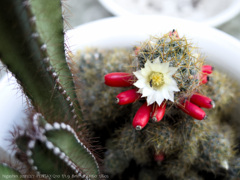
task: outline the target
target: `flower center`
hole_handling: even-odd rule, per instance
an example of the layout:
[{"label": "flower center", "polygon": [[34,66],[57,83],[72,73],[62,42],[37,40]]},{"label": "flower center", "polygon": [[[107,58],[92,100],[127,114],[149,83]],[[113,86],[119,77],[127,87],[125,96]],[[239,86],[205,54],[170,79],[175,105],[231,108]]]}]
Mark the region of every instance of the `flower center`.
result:
[{"label": "flower center", "polygon": [[155,87],[160,87],[165,83],[164,81],[164,77],[163,73],[159,72],[153,72],[149,77],[150,81],[149,81],[151,88],[152,86]]}]

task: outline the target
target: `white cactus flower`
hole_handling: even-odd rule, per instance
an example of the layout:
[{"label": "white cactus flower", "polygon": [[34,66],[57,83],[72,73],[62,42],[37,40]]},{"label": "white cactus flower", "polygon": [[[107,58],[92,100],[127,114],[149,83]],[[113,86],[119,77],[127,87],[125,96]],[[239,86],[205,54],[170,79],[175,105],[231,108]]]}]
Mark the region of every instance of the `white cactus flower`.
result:
[{"label": "white cactus flower", "polygon": [[133,72],[137,79],[137,80],[133,85],[140,89],[137,92],[142,94],[142,97],[146,97],[147,102],[148,106],[154,103],[155,102],[160,106],[161,104],[165,99],[168,100],[174,101],[174,92],[180,91],[175,80],[171,77],[175,74],[178,68],[174,67],[169,67],[169,62],[163,63],[160,62],[158,57],[151,62],[150,60],[146,60],[145,67],[140,70]]}]

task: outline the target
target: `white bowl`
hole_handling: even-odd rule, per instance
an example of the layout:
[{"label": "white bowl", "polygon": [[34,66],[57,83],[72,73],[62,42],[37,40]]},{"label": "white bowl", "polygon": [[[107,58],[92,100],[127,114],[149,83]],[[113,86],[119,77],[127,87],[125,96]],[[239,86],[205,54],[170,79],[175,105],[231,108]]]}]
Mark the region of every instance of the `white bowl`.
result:
[{"label": "white bowl", "polygon": [[181,19],[162,16],[150,15],[145,15],[139,16],[109,18],[89,23],[75,28],[67,33],[68,40],[70,49],[74,52],[78,49],[82,49],[87,46],[99,47],[103,48],[126,47],[130,48],[136,45],[150,37],[150,35],[160,35],[168,32],[173,29],[177,30],[180,36],[184,35],[200,48],[202,53],[207,56],[207,60],[210,64],[214,64],[218,68],[226,72],[236,79],[240,82],[239,71],[240,73],[240,41],[225,33],[210,27],[205,26],[201,24]]},{"label": "white bowl", "polygon": [[[135,16],[131,17],[122,17],[110,18],[85,24],[67,32],[67,37],[68,45],[73,52],[79,49],[83,49],[87,47],[112,48],[121,47],[130,48],[142,41],[146,40],[151,35],[160,35],[168,32],[174,28],[178,30],[180,36],[185,35],[200,48],[203,53],[207,56],[207,60],[209,64],[214,64],[217,68],[226,72],[240,83],[239,69],[240,65],[240,42],[232,37],[218,30],[195,23],[184,20],[161,16]],[[16,83],[12,79],[10,83],[6,77],[0,81],[0,122],[1,126],[0,131],[0,145],[7,151],[7,143],[3,139],[8,137],[7,132],[12,129],[13,123],[21,124],[20,119],[15,117],[23,117],[24,103],[24,98],[19,94],[16,93],[20,90],[16,90]],[[142,21],[145,22],[143,27]]]},{"label": "white bowl", "polygon": [[[221,2],[217,2],[217,4],[213,7],[208,7],[203,11],[212,13],[214,8],[215,10],[216,8],[216,13],[213,13],[212,16],[206,17],[201,14],[197,13],[197,12],[189,16],[187,16],[183,14],[178,16],[174,15],[176,13],[172,12],[169,12],[172,11],[171,7],[170,7],[164,11],[166,12],[167,10],[169,11],[166,15],[166,13],[162,12],[163,13],[159,12],[159,15],[165,15],[177,17],[200,22],[205,24],[209,26],[215,27],[220,25],[228,21],[237,15],[240,11],[240,0],[232,0],[228,1],[226,6],[222,5],[225,9],[219,10],[217,10],[218,6],[221,5]],[[100,3],[110,12],[114,15],[119,16],[126,16],[140,14],[140,12],[136,12],[136,9],[139,9],[137,5],[131,12],[129,8],[124,7],[120,4],[115,1],[117,0],[99,0]]]},{"label": "white bowl", "polygon": [[9,139],[13,138],[12,137],[9,132],[13,132],[14,128],[17,126],[25,127],[23,126],[25,125],[24,120],[26,118],[25,113],[24,114],[26,108],[27,110],[26,102],[25,98],[21,92],[20,88],[15,79],[10,74],[6,74],[0,81],[0,147],[1,147],[6,151],[11,152],[10,150],[10,146],[11,142]]}]

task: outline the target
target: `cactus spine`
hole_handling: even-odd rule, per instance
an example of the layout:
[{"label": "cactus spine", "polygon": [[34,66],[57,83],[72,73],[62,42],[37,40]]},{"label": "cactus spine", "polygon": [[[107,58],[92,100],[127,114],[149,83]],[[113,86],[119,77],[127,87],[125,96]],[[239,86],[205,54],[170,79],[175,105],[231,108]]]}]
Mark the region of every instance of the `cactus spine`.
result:
[{"label": "cactus spine", "polygon": [[[198,78],[196,81],[185,81],[186,88],[181,93],[178,97],[184,96],[191,102],[191,98],[187,94],[201,93],[208,96],[216,102],[216,109],[205,110],[208,116],[207,119],[200,121],[182,112],[178,107],[171,103],[167,103],[166,111],[162,120],[158,122],[149,121],[145,128],[140,131],[136,131],[131,125],[134,115],[142,103],[141,101],[126,105],[116,107],[114,104],[114,99],[121,90],[126,88],[103,87],[101,79],[92,77],[113,72],[130,72],[133,60],[136,65],[136,57],[131,57],[128,53],[121,49],[115,50],[89,49],[78,54],[73,59],[79,63],[79,70],[78,74],[82,82],[82,87],[89,90],[82,93],[83,104],[87,110],[89,124],[106,144],[107,148],[104,160],[104,171],[110,174],[110,177],[118,179],[126,178],[126,174],[133,179],[167,179],[171,180],[194,179],[207,179],[208,176],[217,179],[226,178],[237,179],[240,173],[238,166],[239,160],[239,156],[234,149],[234,139],[236,139],[234,132],[235,126],[230,124],[234,121],[231,118],[231,107],[235,105],[233,99],[237,94],[239,88],[223,74],[216,70],[211,74],[207,74],[212,80],[205,84],[201,84]],[[203,59],[190,50],[196,48],[184,38],[172,39],[171,44],[176,44],[183,40],[186,42],[186,51],[181,55],[192,57],[194,62],[190,60],[184,65],[183,72],[179,72],[186,80],[193,75],[188,70],[188,65],[193,71],[196,67],[192,64],[197,63],[196,74],[205,74],[202,70]],[[142,47],[137,49],[137,61],[141,60],[144,53],[150,56],[162,52],[159,44],[155,43],[150,43],[151,39],[144,42]],[[154,37],[155,42],[159,42],[167,36],[160,37]],[[94,73],[91,69],[97,64],[101,65]],[[179,57],[174,55],[172,58],[177,61]],[[101,134],[106,128],[110,132]],[[124,61],[127,56],[130,56],[129,61]],[[95,102],[94,106],[91,106],[90,102]],[[98,60],[94,57],[98,53]],[[179,48],[175,46],[177,53]],[[218,117],[224,112],[224,116]],[[116,55],[121,55],[116,59]],[[161,157],[156,158],[157,154]],[[229,121],[227,124],[223,121]],[[220,110],[224,107],[224,111]]]},{"label": "cactus spine", "polygon": [[[61,1],[50,1],[47,6],[51,7],[50,12],[54,14],[58,8],[57,18],[50,19],[60,25],[55,26],[54,30],[50,31],[51,38],[45,35],[43,39],[42,34],[38,32],[38,26],[42,25],[47,27],[49,25],[37,21],[38,16],[32,15],[32,6],[31,1],[18,1],[1,1],[1,32],[3,38],[0,45],[1,54],[1,58],[3,62],[16,77],[22,86],[24,91],[32,102],[36,109],[38,109],[43,115],[47,115],[46,119],[52,119],[56,120],[56,116],[61,121],[65,122],[70,119],[77,119],[81,122],[81,114],[78,108],[73,108],[76,104],[76,95],[69,95],[69,90],[73,94],[74,92],[72,77],[66,62],[65,63],[61,62],[65,59],[63,43],[63,37],[61,13]],[[33,1],[33,7],[38,6],[38,2],[40,5],[42,1]],[[56,41],[53,37],[53,33],[60,37]],[[56,61],[60,61],[59,65],[54,68],[51,64],[57,64]],[[42,31],[46,34],[49,30],[42,28],[40,32]],[[62,74],[57,75],[63,68],[65,72]],[[51,47],[50,54],[47,46]],[[75,116],[77,111],[78,117]],[[46,13],[38,13],[40,15]],[[67,85],[67,90],[64,89]],[[49,43],[43,43],[47,41]],[[10,52],[16,52],[14,53],[8,53]],[[51,108],[51,114],[49,111]],[[63,80],[60,81],[61,77]]]},{"label": "cactus spine", "polygon": [[[77,100],[77,96],[75,92],[74,81],[65,56],[65,50],[61,1],[57,0],[51,1],[43,0],[4,0],[0,2],[0,33],[1,37],[0,48],[0,57],[2,61],[17,79],[23,90],[30,100],[36,111],[43,115],[37,114],[33,115],[33,132],[29,129],[20,134],[16,141],[21,153],[25,153],[29,160],[27,163],[36,173],[57,174],[72,174],[79,175],[79,179],[90,179],[89,175],[99,176],[99,168],[95,157],[90,151],[82,142],[83,136],[79,137],[81,125],[83,121],[80,106]],[[35,119],[42,118],[47,121],[46,126],[51,128],[47,130],[40,126]],[[65,141],[61,143],[58,136],[61,136]],[[55,162],[60,162],[56,166]],[[73,151],[68,148],[75,149]]]},{"label": "cactus spine", "polygon": [[[57,176],[63,179],[68,175],[69,176],[75,175],[76,177],[81,178],[91,179],[90,176],[98,176],[99,172],[98,168],[92,168],[98,165],[94,156],[89,150],[80,140],[77,134],[72,127],[64,123],[60,123],[56,122],[52,124],[47,123],[41,114],[36,113],[33,117],[32,122],[32,128],[25,132],[20,135],[16,140],[16,142],[21,150],[26,154],[27,160],[27,164],[34,170],[41,174],[46,174],[50,176]],[[96,161],[92,161],[93,158]]]},{"label": "cactus spine", "polygon": [[[185,114],[178,107],[182,99],[191,101],[192,94],[206,91],[212,99],[213,94],[219,94],[219,87],[223,88],[226,104],[230,103],[232,97],[227,93],[229,89],[221,86],[221,77],[211,85],[207,84],[209,71],[202,70],[204,60],[197,54],[193,53],[195,49],[185,38],[180,38],[175,30],[160,38],[154,37],[143,43],[141,48],[137,48],[135,52],[137,59],[134,64],[134,71],[143,68],[148,60],[151,64],[157,57],[160,63],[169,63],[171,67],[178,67],[178,71],[174,76],[180,90],[175,96],[175,103],[166,103],[166,112],[162,119],[154,122],[145,123],[141,131],[136,131],[130,124],[136,111],[141,105],[141,101],[118,109],[118,105],[113,103],[114,96],[118,90],[104,87],[100,75],[116,71],[130,71],[126,67],[135,58],[114,58],[114,53],[119,55],[117,51],[113,53],[109,61],[103,58],[99,53],[93,52],[81,59],[79,75],[87,91],[82,94],[82,102],[87,110],[87,117],[88,126],[94,130],[95,135],[99,135],[103,145],[107,146],[104,162],[105,171],[117,179],[126,178],[125,174],[130,173],[134,179],[157,179],[161,177],[172,179],[204,179],[202,172],[210,174],[216,177],[222,175],[230,179],[237,179],[240,173],[239,164],[239,155],[233,150],[233,137],[231,124],[225,121],[222,125],[217,115],[223,103],[217,102],[217,113],[208,110],[209,117],[201,116],[206,121],[199,121],[195,119],[196,111]],[[46,174],[43,178],[50,178],[67,179],[71,174],[80,179],[89,179],[97,177],[100,173],[96,158],[86,145],[82,141],[84,132],[79,129],[82,122],[80,107],[76,99],[73,77],[65,60],[62,26],[57,23],[62,20],[60,1],[34,0],[21,1],[17,0],[2,0],[0,4],[0,32],[3,38],[0,44],[0,57],[16,77],[38,113],[33,113],[28,130],[20,131],[16,138],[16,142],[21,159],[29,168],[26,173],[37,175]],[[1,164],[0,170],[2,174],[19,173]],[[230,108],[226,107],[224,113],[231,123]],[[195,110],[199,111],[199,107],[190,105],[189,110]],[[47,9],[41,2],[49,3]],[[157,79],[160,74],[154,74],[153,78]],[[49,16],[53,23],[46,22]],[[222,101],[222,97],[215,97],[218,101]],[[150,81],[150,86],[158,83]],[[44,15],[41,11],[47,11]]]}]

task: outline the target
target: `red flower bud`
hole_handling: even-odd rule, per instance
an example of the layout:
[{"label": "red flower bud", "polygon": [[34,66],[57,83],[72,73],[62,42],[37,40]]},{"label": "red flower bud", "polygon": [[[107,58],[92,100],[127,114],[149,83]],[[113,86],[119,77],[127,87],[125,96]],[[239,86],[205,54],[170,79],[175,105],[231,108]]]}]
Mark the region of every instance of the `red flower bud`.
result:
[{"label": "red flower bud", "polygon": [[165,158],[165,157],[164,153],[161,152],[156,154],[155,153],[154,160],[158,162],[162,162]]},{"label": "red flower bud", "polygon": [[133,82],[133,75],[129,73],[121,72],[112,72],[114,73],[110,73],[106,75],[105,74],[104,80],[105,78],[105,84],[109,86],[116,87],[125,87],[132,86]]},{"label": "red flower bud", "polygon": [[212,73],[214,68],[212,66],[208,65],[203,65],[202,68],[202,72],[207,74],[211,74]]},{"label": "red flower bud", "polygon": [[214,101],[213,101],[209,98],[200,94],[196,93],[195,94],[194,93],[190,99],[190,103],[191,102],[197,105],[198,106],[210,109],[213,108],[214,108],[215,104],[214,106]]},{"label": "red flower bud", "polygon": [[207,74],[202,74],[200,80],[201,78],[200,85],[202,84],[206,84],[209,80],[209,78]]},{"label": "red flower bud", "polygon": [[169,36],[172,37],[176,37],[174,38],[179,39],[179,35],[177,31],[174,29],[173,30],[169,32]]},{"label": "red flower bud", "polygon": [[166,102],[164,100],[160,106],[156,105],[157,106],[153,107],[153,111],[151,117],[153,120],[153,121],[158,122],[161,120],[162,120],[163,117],[165,113],[166,106]]},{"label": "red flower bud", "polygon": [[138,110],[133,119],[132,126],[133,124],[133,126],[136,130],[140,130],[145,127],[148,122],[150,117],[150,113],[152,108],[152,106],[147,106],[147,105],[146,101]]},{"label": "red flower bud", "polygon": [[116,98],[118,104],[120,105],[124,105],[129,104],[134,102],[139,98],[140,98],[141,95],[137,93],[137,90],[135,89],[131,89],[126,91],[125,91],[118,94]]},{"label": "red flower bud", "polygon": [[141,48],[142,47],[137,46],[134,48],[134,52],[136,56],[137,56]]},{"label": "red flower bud", "polygon": [[206,115],[204,111],[196,105],[187,100],[184,102],[180,104],[182,105],[179,105],[179,108],[187,114],[198,120],[202,120],[206,118]]}]

